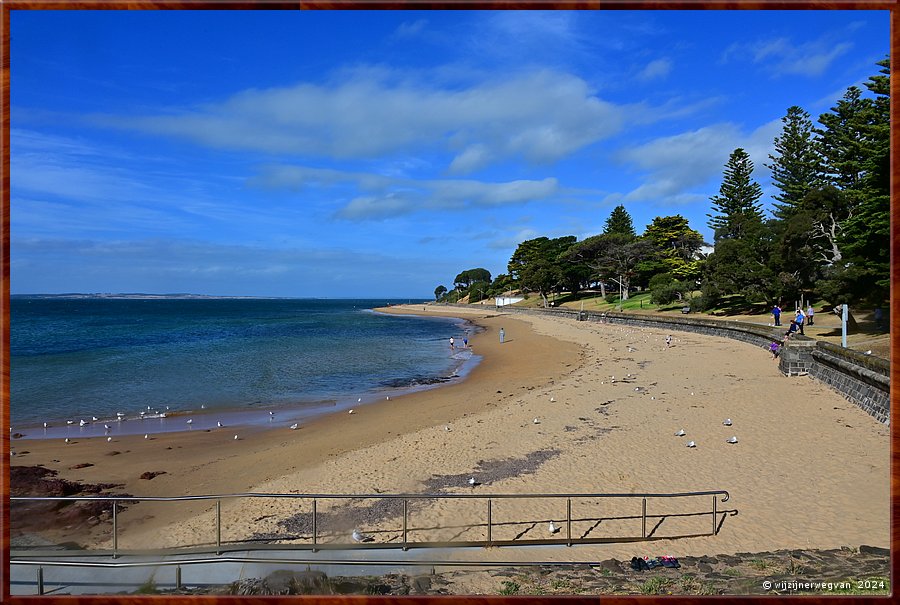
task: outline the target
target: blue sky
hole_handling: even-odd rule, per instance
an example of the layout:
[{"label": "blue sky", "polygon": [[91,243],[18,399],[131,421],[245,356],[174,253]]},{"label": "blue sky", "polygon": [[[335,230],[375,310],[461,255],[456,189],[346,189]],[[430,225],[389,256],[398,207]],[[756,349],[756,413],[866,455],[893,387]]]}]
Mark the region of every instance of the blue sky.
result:
[{"label": "blue sky", "polygon": [[103,292],[184,292],[223,295],[429,298],[438,283],[450,287],[457,272],[478,266],[502,274],[517,244],[532,237],[599,234],[613,206],[624,204],[640,233],[655,216],[681,214],[710,241],[707,216],[730,152],[741,146],[751,154],[767,207],[774,192],[765,166],[788,106],[799,105],[817,119],[852,85],[862,86],[889,51],[888,11],[445,11],[11,11],[11,292],[16,293]]}]

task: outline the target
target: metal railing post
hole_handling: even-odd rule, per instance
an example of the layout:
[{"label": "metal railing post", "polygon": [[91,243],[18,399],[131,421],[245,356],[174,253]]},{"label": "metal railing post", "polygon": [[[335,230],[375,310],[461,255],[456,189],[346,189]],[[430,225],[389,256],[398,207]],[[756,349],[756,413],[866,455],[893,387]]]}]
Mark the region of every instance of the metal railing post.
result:
[{"label": "metal railing post", "polygon": [[567,546],[571,547],[572,543],[571,534],[571,524],[572,520],[571,509],[571,498],[567,498]]},{"label": "metal railing post", "polygon": [[114,500],[113,503],[112,512],[113,552],[113,559],[118,557],[117,549],[118,550],[117,522],[117,501]]},{"label": "metal railing post", "polygon": [[646,538],[646,510],[647,502],[646,498],[642,498],[642,538]]},{"label": "metal railing post", "polygon": [[403,533],[402,537],[403,543],[403,549],[404,551],[408,550],[407,535],[407,522],[408,506],[408,502],[405,498],[403,501],[403,524],[402,529]]},{"label": "metal railing post", "polygon": [[44,586],[43,567],[39,566],[37,570],[37,583],[38,595],[44,595]]},{"label": "metal railing post", "polygon": [[318,552],[318,549],[316,548],[317,542],[317,501],[314,497],[312,504],[312,539],[313,545],[312,552]]},{"label": "metal railing post", "polygon": [[217,498],[216,503],[216,545],[217,549],[216,554],[219,555],[221,554],[221,500]]},{"label": "metal railing post", "polygon": [[177,565],[175,569],[175,586],[178,591],[182,588],[182,573],[181,566]]},{"label": "metal railing post", "polygon": [[712,511],[713,529],[712,534],[714,537],[717,533],[717,502],[716,495],[712,495]]},{"label": "metal railing post", "polygon": [[487,542],[490,547],[492,540],[492,502],[490,498],[488,499],[487,520]]}]

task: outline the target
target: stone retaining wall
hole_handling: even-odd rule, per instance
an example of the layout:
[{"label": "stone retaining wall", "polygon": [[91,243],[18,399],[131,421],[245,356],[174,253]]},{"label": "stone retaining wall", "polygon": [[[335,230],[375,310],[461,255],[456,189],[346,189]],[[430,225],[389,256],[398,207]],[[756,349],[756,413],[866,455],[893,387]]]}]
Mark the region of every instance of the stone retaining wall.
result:
[{"label": "stone retaining wall", "polygon": [[[882,423],[890,424],[890,365],[888,361],[801,335],[794,335],[782,351],[778,369],[787,376],[810,376],[828,385]],[[507,306],[502,308],[504,312],[545,315],[570,318],[576,321],[593,321],[690,332],[733,339],[766,348],[774,341],[781,341],[786,328],[760,325],[734,321],[702,318],[609,312],[581,311],[566,308],[540,309]],[[470,305],[449,305],[465,307]]]}]

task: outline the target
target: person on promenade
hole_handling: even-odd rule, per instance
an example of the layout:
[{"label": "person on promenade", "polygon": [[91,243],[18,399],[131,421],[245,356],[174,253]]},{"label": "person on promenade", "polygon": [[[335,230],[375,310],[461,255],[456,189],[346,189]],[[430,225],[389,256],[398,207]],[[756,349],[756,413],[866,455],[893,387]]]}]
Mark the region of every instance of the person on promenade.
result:
[{"label": "person on promenade", "polygon": [[795,320],[791,320],[790,325],[788,331],[784,334],[785,340],[790,338],[794,333],[798,331],[798,325]]},{"label": "person on promenade", "polygon": [[807,322],[810,326],[814,325],[814,310],[811,304],[809,304],[806,313]]},{"label": "person on promenade", "polygon": [[782,310],[778,304],[775,304],[772,310],[772,313],[774,317],[774,326],[781,326],[780,318]]},{"label": "person on promenade", "polygon": [[880,306],[874,309],[874,320],[876,327],[878,331],[883,331],[883,312]]},{"label": "person on promenade", "polygon": [[504,343],[505,339],[505,332],[503,328],[500,328],[499,333],[499,340],[501,344]]},{"label": "person on promenade", "polygon": [[796,316],[794,321],[795,321],[799,329],[799,333],[804,336],[804,325],[806,317],[802,309],[803,308],[798,308],[796,312]]},{"label": "person on promenade", "polygon": [[450,337],[449,342],[449,343],[451,350],[454,350],[455,348],[455,342],[453,337]]}]

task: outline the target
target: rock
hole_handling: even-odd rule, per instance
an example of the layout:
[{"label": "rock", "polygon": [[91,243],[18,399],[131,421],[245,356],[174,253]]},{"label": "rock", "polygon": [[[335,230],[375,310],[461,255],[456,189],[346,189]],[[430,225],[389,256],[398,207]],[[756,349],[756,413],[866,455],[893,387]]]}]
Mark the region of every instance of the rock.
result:
[{"label": "rock", "polygon": [[888,549],[864,545],[859,546],[859,554],[871,554],[881,556],[890,556],[890,550]]},{"label": "rock", "polygon": [[708,574],[712,572],[712,568],[709,564],[702,562],[698,562],[697,567],[698,571]]},{"label": "rock", "polygon": [[428,594],[428,593],[432,586],[432,576],[420,576],[413,578],[412,583],[412,587],[413,591],[417,594]]},{"label": "rock", "polygon": [[73,466],[69,467],[70,470],[75,470],[88,467],[95,466],[91,463],[80,463]]},{"label": "rock", "polygon": [[607,570],[614,573],[620,573],[623,569],[620,562],[614,558],[612,559],[608,559],[600,562],[597,567],[603,570]]},{"label": "rock", "polygon": [[140,474],[140,479],[151,480],[157,476],[164,474],[166,474],[166,471],[148,471]]},{"label": "rock", "polygon": [[113,456],[121,454],[121,452],[113,450],[113,451],[108,452],[104,455],[110,456]]},{"label": "rock", "polygon": [[18,439],[24,437],[25,435],[21,433],[17,432],[16,432],[12,434],[12,436],[13,438]]}]

